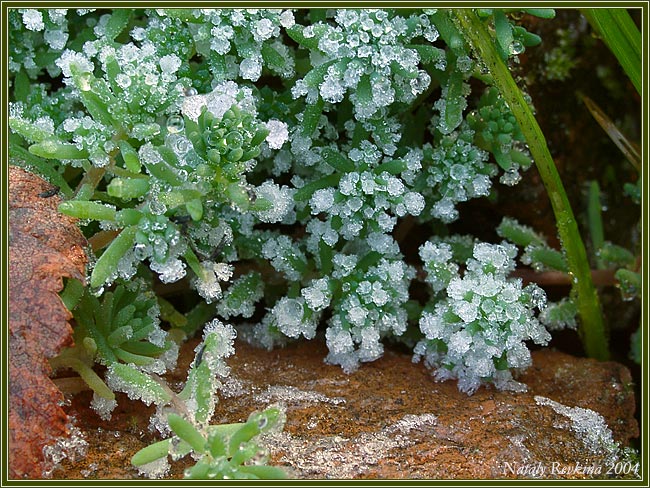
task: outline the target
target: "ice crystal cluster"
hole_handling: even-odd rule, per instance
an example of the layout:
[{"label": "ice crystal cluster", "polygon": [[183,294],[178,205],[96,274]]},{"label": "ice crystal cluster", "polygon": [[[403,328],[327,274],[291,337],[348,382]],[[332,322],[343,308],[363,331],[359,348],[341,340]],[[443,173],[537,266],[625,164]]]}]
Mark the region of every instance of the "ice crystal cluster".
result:
[{"label": "ice crystal cluster", "polygon": [[[499,184],[515,184],[531,162],[514,118],[496,89],[489,87],[489,74],[468,47],[449,10],[312,9],[117,9],[112,10],[18,9],[10,10],[11,152],[58,184],[67,198],[60,211],[80,219],[96,253],[88,284],[97,295],[137,276],[169,284],[185,279],[218,317],[233,321],[242,337],[269,348],[299,338],[325,337],[329,351],[326,361],[350,372],[382,355],[385,340],[405,340],[441,379],[458,378],[462,391],[473,392],[483,381],[512,387],[510,369],[525,368],[531,361],[525,342],[547,343],[549,336],[534,314],[544,307],[544,292],[509,278],[514,256],[512,246],[450,236],[446,226],[462,217],[459,203],[490,195]],[[501,10],[481,10],[481,18],[518,44],[502,54],[506,59],[538,41]],[[412,226],[419,237],[421,260],[407,258],[402,249],[412,238],[400,230]],[[422,277],[430,286],[429,299],[410,296]],[[109,370],[109,377],[119,377],[119,365]]]},{"label": "ice crystal cluster", "polygon": [[523,369],[531,365],[531,356],[526,344],[528,340],[545,346],[550,339],[550,334],[534,315],[535,309],[544,310],[546,303],[545,292],[534,283],[522,288],[521,280],[508,279],[508,273],[514,269],[516,249],[511,243],[491,244],[478,242],[473,245],[472,256],[463,263],[465,270],[461,275],[458,264],[452,261],[454,255],[451,245],[443,241],[437,242],[428,241],[419,250],[428,273],[427,280],[434,290],[444,290],[442,299],[438,300],[430,311],[425,311],[420,320],[420,328],[425,337],[415,347],[415,361],[423,357],[426,364],[434,368],[437,379],[458,378],[459,389],[472,394],[484,379],[491,378],[499,388],[520,390],[525,387],[512,379],[510,369]]}]

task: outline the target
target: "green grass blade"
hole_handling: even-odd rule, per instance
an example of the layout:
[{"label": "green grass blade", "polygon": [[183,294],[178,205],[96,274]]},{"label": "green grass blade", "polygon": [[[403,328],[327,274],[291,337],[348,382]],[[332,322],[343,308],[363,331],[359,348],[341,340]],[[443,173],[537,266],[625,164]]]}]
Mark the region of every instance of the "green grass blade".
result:
[{"label": "green grass blade", "polygon": [[625,8],[585,8],[580,11],[616,57],[639,94],[642,88],[641,63],[641,33]]},{"label": "green grass blade", "polygon": [[[594,252],[599,252],[605,243],[602,216],[602,206],[600,198],[600,186],[596,180],[591,180],[588,192],[588,205],[587,209],[588,225]],[[604,265],[601,258],[597,256],[597,267],[600,269],[604,269]]]},{"label": "green grass blade", "polygon": [[560,177],[549,150],[544,136],[529,106],[506,65],[498,53],[497,48],[485,25],[471,9],[453,9],[451,14],[476,53],[486,64],[493,78],[495,85],[507,102],[525,137],[549,196],[556,219],[559,235],[566,254],[569,270],[573,277],[577,303],[581,321],[579,333],[587,355],[602,360],[607,360],[609,356],[607,336],[599,299],[591,277],[591,272],[584,244]]}]

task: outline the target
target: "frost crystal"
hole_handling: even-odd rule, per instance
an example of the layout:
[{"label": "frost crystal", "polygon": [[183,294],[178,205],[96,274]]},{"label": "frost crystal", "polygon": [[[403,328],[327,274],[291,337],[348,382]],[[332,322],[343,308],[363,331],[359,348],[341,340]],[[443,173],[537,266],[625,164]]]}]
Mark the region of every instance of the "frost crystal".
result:
[{"label": "frost crystal", "polygon": [[296,338],[302,335],[309,339],[313,338],[315,333],[315,324],[305,320],[304,313],[304,298],[295,299],[284,297],[272,308],[272,313],[278,328],[282,333],[289,337]]},{"label": "frost crystal", "polygon": [[219,281],[227,281],[232,275],[232,267],[225,263],[215,263],[211,261],[204,261],[201,265],[203,272],[201,276],[197,276],[193,282],[198,293],[209,303],[221,297],[222,293]]},{"label": "frost crystal", "polygon": [[171,467],[166,456],[155,460],[149,463],[138,466],[138,470],[139,474],[145,476],[150,479],[161,479],[166,477]]},{"label": "frost crystal", "polygon": [[52,476],[52,472],[57,468],[64,459],[69,459],[73,462],[86,456],[88,449],[88,442],[84,439],[82,431],[75,426],[70,426],[68,436],[59,438],[53,443],[43,447],[43,456],[47,466],[43,473],[43,478],[48,478]]},{"label": "frost crystal", "polygon": [[310,286],[301,290],[301,293],[310,309],[317,311],[322,311],[329,305],[332,295],[327,278],[321,278],[312,282]]},{"label": "frost crystal", "polygon": [[169,54],[171,55],[166,55],[160,58],[159,64],[162,72],[168,74],[174,74],[178,70],[181,65],[181,59],[174,54]]},{"label": "frost crystal", "polygon": [[263,222],[272,223],[278,222],[285,218],[293,207],[292,190],[286,186],[281,187],[272,181],[266,181],[254,190],[258,199],[265,199],[270,203],[270,207],[265,210],[259,210],[255,212],[257,217]]},{"label": "frost crystal", "polygon": [[111,419],[112,410],[113,411],[117,405],[117,401],[115,400],[106,399],[94,393],[93,398],[90,405],[93,410],[99,415],[101,419],[107,421]]},{"label": "frost crystal", "polygon": [[68,40],[69,34],[60,30],[46,30],[43,35],[44,39],[49,46],[54,50],[63,50]]},{"label": "frost crystal", "polygon": [[288,127],[286,123],[278,120],[271,120],[265,124],[270,132],[266,139],[267,143],[268,143],[270,148],[275,149],[280,149],[287,140],[289,135],[288,132]]},{"label": "frost crystal", "polygon": [[244,79],[255,81],[260,77],[262,68],[262,64],[260,58],[249,58],[242,60],[239,67],[240,71],[240,76]]},{"label": "frost crystal", "polygon": [[26,28],[32,31],[40,31],[44,29],[45,25],[43,21],[43,14],[39,11],[35,9],[25,9],[22,13],[23,22]]},{"label": "frost crystal", "polygon": [[434,369],[434,376],[440,380],[457,378],[459,390],[472,394],[485,380],[492,380],[497,388],[521,390],[523,386],[513,380],[509,368],[527,368],[531,363],[530,353],[524,343],[529,339],[537,344],[546,345],[551,336],[533,314],[535,308],[544,309],[545,297],[543,291],[536,286],[523,288],[520,280],[510,280],[507,275],[514,267],[515,247],[509,244],[496,245],[479,242],[474,245],[472,258],[467,259],[467,271],[461,277],[457,264],[449,262],[452,257],[452,249],[449,244],[428,242],[420,248],[420,254],[428,274],[427,280],[436,292],[446,288],[447,297],[436,303],[432,312],[425,312],[420,320],[420,328],[425,337],[416,345],[414,361],[418,361],[423,357],[426,365]]},{"label": "frost crystal", "polygon": [[197,121],[203,107],[205,107],[216,117],[220,119],[229,108],[236,105],[244,111],[256,116],[256,112],[250,88],[244,87],[240,88],[237,84],[231,81],[227,81],[216,85],[212,91],[204,95],[198,95],[188,96],[184,98],[181,109],[182,113],[191,119]]},{"label": "frost crystal", "polygon": [[77,52],[69,50],[67,50],[62,53],[60,58],[56,61],[56,65],[62,70],[64,76],[68,77],[72,76],[71,69],[71,65],[76,65],[81,72],[86,73],[92,73],[94,69],[92,62],[85,56]]},{"label": "frost crystal", "polygon": [[598,413],[592,410],[578,407],[568,407],[550,399],[542,396],[535,396],[535,400],[538,405],[547,406],[551,407],[555,412],[569,418],[572,423],[571,428],[582,441],[591,454],[598,455],[604,454],[607,458],[608,462],[615,463],[618,459],[618,455],[619,447],[613,438],[612,432],[607,425],[605,419]]}]

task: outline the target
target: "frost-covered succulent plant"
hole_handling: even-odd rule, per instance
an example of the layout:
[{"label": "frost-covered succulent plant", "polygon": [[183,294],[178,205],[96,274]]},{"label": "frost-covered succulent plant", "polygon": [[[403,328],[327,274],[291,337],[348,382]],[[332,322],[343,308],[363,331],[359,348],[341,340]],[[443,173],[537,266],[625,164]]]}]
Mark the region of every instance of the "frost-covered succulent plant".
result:
[{"label": "frost-covered succulent plant", "polygon": [[[447,235],[445,225],[460,218],[459,203],[491,194],[494,179],[515,184],[519,170],[530,164],[522,136],[505,101],[493,87],[474,94],[471,86],[490,80],[447,9],[353,9],[122,9],[106,11],[22,9],[11,12],[11,152],[45,175],[66,179],[66,199],[60,211],[79,218],[96,248],[89,283],[97,295],[132,278],[147,266],[164,285],[187,278],[193,288],[222,318],[255,322],[236,324],[243,337],[268,347],[322,334],[330,350],[325,360],[349,371],[382,355],[384,338],[399,339],[419,321],[424,337],[415,350],[443,377],[459,377],[461,389],[471,392],[484,380],[505,386],[509,368],[525,368],[529,360],[524,341],[547,342],[548,336],[532,313],[543,304],[540,291],[507,279],[513,258],[511,247],[454,240],[432,242],[422,247],[422,261],[433,290],[429,303],[415,303],[411,293],[420,264],[404,256],[397,228],[401,222],[414,221],[434,234]],[[504,59],[515,54],[536,40],[502,10],[483,10],[480,16],[495,24]],[[16,39],[26,33],[26,44],[18,47]]]},{"label": "frost-covered succulent plant", "polygon": [[114,393],[115,389],[107,378],[108,385],[91,369],[95,363],[106,366],[110,371],[117,368],[125,378],[149,374],[159,375],[175,368],[178,354],[178,346],[160,325],[160,309],[156,297],[143,279],[139,278],[129,283],[119,285],[112,291],[105,293],[100,300],[94,296],[77,281],[70,282],[66,295],[80,294],[78,301],[72,309],[76,325],[74,332],[75,345],[62,351],[51,363],[53,369],[70,368],[77,372],[94,392],[91,405],[103,419],[109,419],[117,403]]},{"label": "frost-covered succulent plant", "polygon": [[415,360],[423,358],[426,365],[434,369],[438,380],[457,378],[460,390],[471,394],[485,381],[493,382],[498,388],[519,390],[526,387],[513,380],[510,369],[524,369],[531,364],[531,356],[525,342],[531,340],[538,345],[547,345],[551,335],[535,316],[536,310],[545,310],[546,296],[543,290],[533,283],[523,287],[521,280],[507,278],[515,265],[516,247],[507,243],[497,244],[475,243],[471,257],[464,263],[466,270],[461,275],[457,264],[451,261],[453,257],[451,246],[444,242],[434,243],[429,241],[419,249],[428,273],[427,281],[444,297],[422,314],[419,325],[424,337],[415,347]]}]

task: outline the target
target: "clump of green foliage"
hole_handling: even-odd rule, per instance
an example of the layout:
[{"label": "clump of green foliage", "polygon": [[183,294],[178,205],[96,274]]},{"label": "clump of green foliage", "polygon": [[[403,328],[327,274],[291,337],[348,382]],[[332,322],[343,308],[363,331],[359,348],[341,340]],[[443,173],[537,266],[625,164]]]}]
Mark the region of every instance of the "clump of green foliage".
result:
[{"label": "clump of green foliage", "polygon": [[[510,277],[517,251],[510,243],[483,243],[470,236],[449,235],[448,225],[460,218],[459,203],[493,194],[495,181],[514,186],[532,163],[521,114],[502,90],[503,75],[485,62],[505,63],[542,41],[517,22],[524,15],[553,18],[552,10],[354,9],[117,9],[108,11],[89,9],[10,9],[9,71],[11,75],[10,154],[14,162],[33,169],[60,187],[66,198],[59,211],[79,219],[94,248],[87,289],[71,282],[63,297],[76,318],[75,345],[53,361],[55,366],[75,369],[95,392],[94,407],[107,418],[115,404],[114,390],[159,406],[152,423],[167,439],[140,452],[133,461],[154,477],[166,472],[168,453],[174,460],[192,451],[197,462],[188,477],[277,477],[278,470],[250,464],[259,455],[252,437],[272,424],[282,425],[280,412],[271,408],[239,426],[210,426],[210,418],[235,331],[213,317],[234,321],[239,337],[268,348],[322,333],[330,351],[325,359],[349,372],[382,356],[385,339],[405,342],[439,379],[458,378],[460,390],[470,393],[486,382],[507,389],[522,389],[510,373],[531,364],[526,341],[544,345],[551,339],[546,324],[574,326],[584,303],[567,301],[549,309],[543,290]],[[577,269],[580,253],[551,250],[535,232],[506,219],[499,229],[503,237],[525,248],[528,263],[543,263],[564,271]],[[173,393],[159,376],[174,366],[179,342],[202,327],[210,319],[183,392]],[[187,280],[203,301],[186,317],[155,292],[157,286]],[[402,253],[398,226],[413,221],[428,232],[417,266]],[[490,34],[490,51],[478,51],[467,26],[473,22]],[[417,301],[409,294],[416,283],[427,283],[428,299]],[[104,380],[92,370],[94,362],[108,367]],[[590,342],[605,350],[598,332]],[[160,317],[173,325],[169,331],[160,327]],[[561,232],[573,217],[564,212]]]},{"label": "clump of green foliage", "polygon": [[204,327],[202,342],[196,348],[196,356],[190,367],[186,384],[180,392],[176,393],[160,381],[152,381],[151,377],[118,364],[109,368],[109,384],[115,391],[124,391],[131,398],[138,398],[146,403],[156,403],[157,413],[152,419],[152,426],[167,438],[144,448],[133,456],[132,463],[142,473],[151,478],[163,477],[169,470],[168,456],[177,461],[190,453],[197,463],[184,473],[187,479],[240,479],[283,478],[287,475],[279,468],[266,465],[267,451],[259,446],[256,437],[263,433],[282,428],[284,424],[284,411],[279,407],[270,407],[263,411],[251,414],[247,422],[238,424],[209,425],[216,403],[216,393],[221,384],[219,380],[228,376],[229,371],[224,359],[233,354],[234,329],[215,319]]}]

